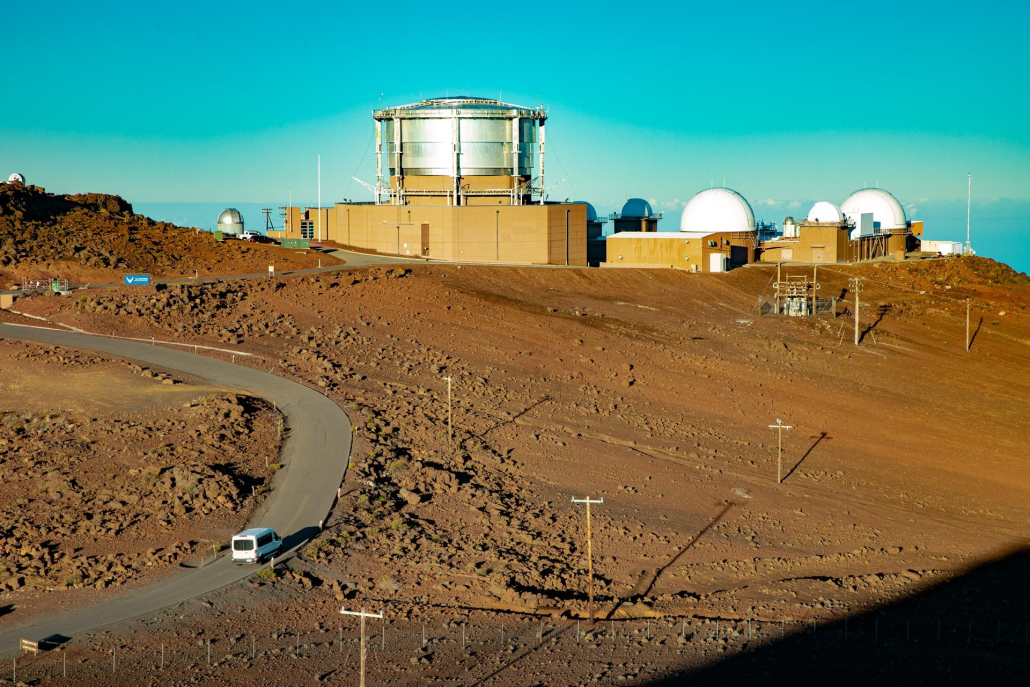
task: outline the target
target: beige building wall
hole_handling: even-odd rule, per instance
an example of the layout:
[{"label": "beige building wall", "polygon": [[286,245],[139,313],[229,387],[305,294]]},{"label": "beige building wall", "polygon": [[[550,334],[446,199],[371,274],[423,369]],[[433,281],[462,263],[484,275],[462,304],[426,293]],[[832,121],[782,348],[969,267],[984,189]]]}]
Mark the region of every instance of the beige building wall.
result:
[{"label": "beige building wall", "polygon": [[[607,237],[607,258],[604,267],[659,267],[685,270],[695,272],[710,272],[711,254],[725,255],[729,259],[731,252],[729,246],[723,246],[718,234],[699,238],[684,238],[673,232],[667,232],[668,236],[658,233],[649,232],[647,237],[614,234]],[[714,240],[717,245],[713,248],[709,244],[709,240]]]},{"label": "beige building wall", "polygon": [[[326,238],[337,243],[386,254],[459,261],[565,265],[567,256],[569,265],[586,266],[586,206],[581,204],[474,206],[337,204],[332,213],[333,224]],[[287,238],[299,237],[299,220],[292,231],[283,233]]]},{"label": "beige building wall", "polygon": [[[319,208],[287,207],[284,219],[284,230],[267,232],[269,236],[276,239],[289,238],[301,238],[302,221],[314,221],[312,240],[317,241],[319,237]],[[332,240],[331,233],[335,230],[336,222],[336,207],[330,206],[321,208],[321,240]]]}]

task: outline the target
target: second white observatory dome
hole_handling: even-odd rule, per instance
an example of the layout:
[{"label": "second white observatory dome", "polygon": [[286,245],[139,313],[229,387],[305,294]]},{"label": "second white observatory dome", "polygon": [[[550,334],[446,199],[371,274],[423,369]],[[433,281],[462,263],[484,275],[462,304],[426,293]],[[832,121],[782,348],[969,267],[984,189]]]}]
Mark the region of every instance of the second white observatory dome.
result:
[{"label": "second white observatory dome", "polygon": [[756,224],[753,211],[747,200],[740,194],[728,188],[710,188],[696,194],[687,204],[680,219],[680,231],[695,233],[730,232],[749,232],[755,230]]},{"label": "second white observatory dome", "polygon": [[807,221],[819,223],[837,223],[842,221],[843,215],[840,208],[833,203],[825,201],[818,201],[811,209],[807,217]]},{"label": "second white observatory dome", "polygon": [[880,231],[908,228],[907,219],[905,211],[897,199],[890,192],[876,188],[867,188],[855,192],[848,197],[841,206],[842,213],[849,218],[865,213],[872,213],[874,223]]}]

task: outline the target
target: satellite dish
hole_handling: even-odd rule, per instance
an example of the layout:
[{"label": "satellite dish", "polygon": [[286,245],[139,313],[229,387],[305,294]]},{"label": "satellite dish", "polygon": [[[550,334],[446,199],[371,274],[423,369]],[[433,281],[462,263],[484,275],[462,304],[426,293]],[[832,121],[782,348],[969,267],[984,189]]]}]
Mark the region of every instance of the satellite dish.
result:
[{"label": "satellite dish", "polygon": [[12,173],[8,179],[8,183],[14,183],[16,182],[21,184],[25,184],[25,179],[23,175],[19,173]]}]

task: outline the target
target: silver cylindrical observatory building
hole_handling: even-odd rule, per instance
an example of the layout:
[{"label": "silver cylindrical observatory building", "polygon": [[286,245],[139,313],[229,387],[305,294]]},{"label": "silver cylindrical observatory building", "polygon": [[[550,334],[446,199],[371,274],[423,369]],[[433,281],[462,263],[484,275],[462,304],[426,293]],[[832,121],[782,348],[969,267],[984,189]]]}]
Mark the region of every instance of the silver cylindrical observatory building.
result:
[{"label": "silver cylindrical observatory building", "polygon": [[546,111],[542,108],[525,108],[496,100],[466,97],[446,97],[375,111],[377,171],[376,204],[486,205],[507,204],[518,205],[532,202],[532,194],[540,194],[542,203]]}]

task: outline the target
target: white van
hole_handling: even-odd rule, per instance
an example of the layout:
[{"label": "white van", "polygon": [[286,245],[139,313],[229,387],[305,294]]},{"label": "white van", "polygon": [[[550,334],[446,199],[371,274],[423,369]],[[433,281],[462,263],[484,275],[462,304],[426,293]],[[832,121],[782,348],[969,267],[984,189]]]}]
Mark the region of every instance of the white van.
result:
[{"label": "white van", "polygon": [[250,563],[258,563],[281,552],[282,542],[279,536],[274,530],[267,528],[254,528],[243,531],[232,538],[232,561],[237,564]]}]

